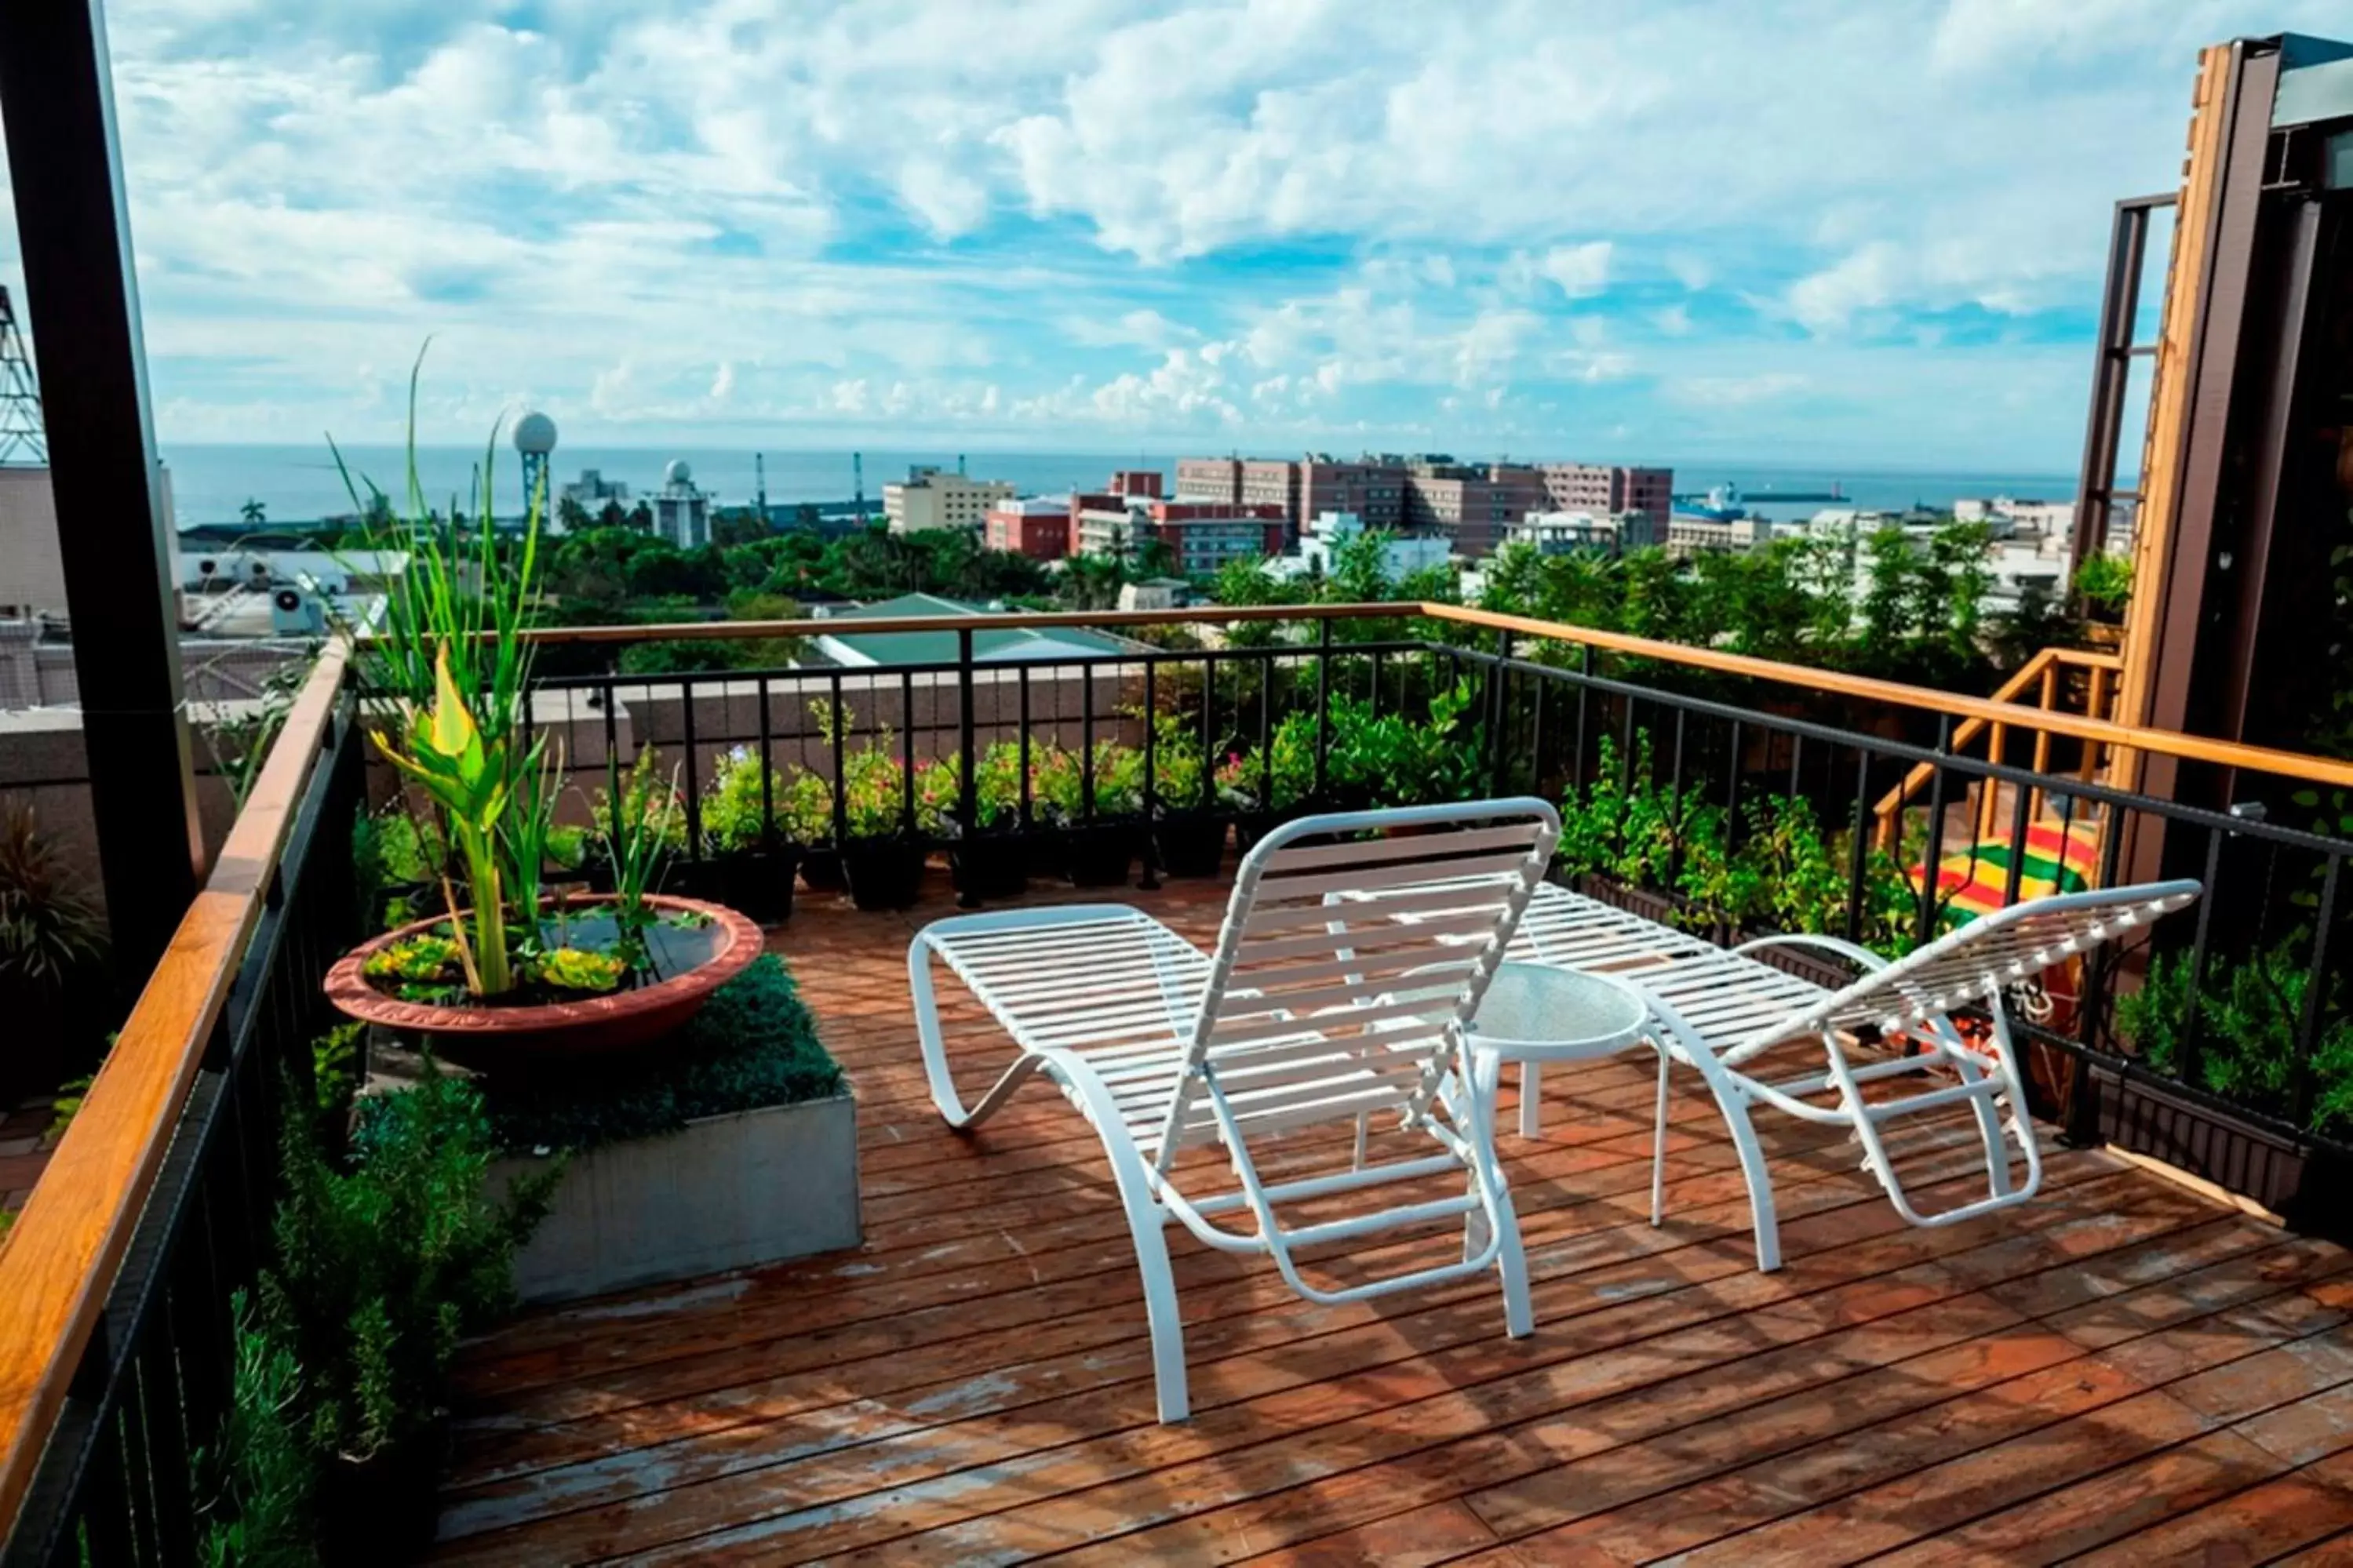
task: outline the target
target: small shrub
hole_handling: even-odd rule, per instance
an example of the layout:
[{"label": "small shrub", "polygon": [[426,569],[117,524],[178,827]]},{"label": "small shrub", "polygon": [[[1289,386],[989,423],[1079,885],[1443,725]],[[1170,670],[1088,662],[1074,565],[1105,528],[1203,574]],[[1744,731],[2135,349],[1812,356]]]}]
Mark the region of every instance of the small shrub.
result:
[{"label": "small shrub", "polygon": [[[2279,1115],[2292,1106],[2299,1075],[2296,1037],[2311,982],[2305,944],[2291,939],[2239,963],[2211,959],[2199,990],[2198,1047],[2193,1085],[2255,1110]],[[2189,1020],[2189,956],[2178,952],[2152,957],[2140,989],[2117,1000],[2116,1025],[2151,1068],[2177,1079],[2182,1076]],[[2353,1021],[2345,1012],[2340,987],[2333,977],[2323,995],[2311,1056],[2315,1095],[2310,1127],[2315,1131],[2339,1132],[2353,1125]]]},{"label": "small shrub", "polygon": [[206,1506],[198,1557],[206,1568],[304,1568],[320,1561],[312,1525],[318,1467],[306,1441],[301,1371],[282,1326],[269,1321],[241,1289],[232,1296],[235,1342],[230,1405],[217,1443],[193,1455],[194,1468],[215,1490]]}]

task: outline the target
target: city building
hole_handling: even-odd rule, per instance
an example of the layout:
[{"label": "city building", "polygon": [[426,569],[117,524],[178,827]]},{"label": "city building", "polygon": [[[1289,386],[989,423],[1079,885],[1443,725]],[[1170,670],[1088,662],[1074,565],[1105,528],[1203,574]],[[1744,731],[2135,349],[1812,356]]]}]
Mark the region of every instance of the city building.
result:
[{"label": "city building", "polygon": [[693,482],[691,466],[684,459],[673,459],[665,467],[663,488],[651,498],[656,534],[680,549],[699,548],[710,542],[710,500]]},{"label": "city building", "polygon": [[883,486],[883,509],[890,532],[906,532],[960,528],[979,531],[990,506],[1015,499],[1016,488],[1010,481],[973,479],[959,472],[950,473],[930,464],[911,467],[907,480]]},{"label": "city building", "polygon": [[983,542],[990,549],[1018,553],[1038,561],[1058,561],[1071,552],[1071,511],[1069,499],[1033,497],[997,501],[984,513]]},{"label": "city building", "polygon": [[1381,570],[1385,581],[1394,584],[1417,572],[1445,565],[1451,558],[1451,542],[1440,537],[1401,535],[1370,527],[1364,519],[1353,512],[1325,510],[1318,515],[1301,534],[1296,550],[1266,562],[1269,574],[1286,579],[1306,576],[1329,576],[1335,572],[1338,549],[1368,532],[1384,532]]},{"label": "city building", "polygon": [[1953,503],[1953,515],[1961,521],[1984,521],[2005,524],[2013,534],[2048,536],[2073,532],[2076,510],[2073,502],[1998,496],[1991,498],[1957,498]]},{"label": "city building", "polygon": [[607,479],[598,468],[584,468],[577,478],[560,486],[559,499],[577,503],[593,517],[600,513],[607,502],[617,503],[626,509],[630,501],[630,490],[627,482]]},{"label": "city building", "polygon": [[1580,464],[1461,464],[1447,454],[1367,454],[1351,461],[1313,452],[1297,460],[1203,458],[1179,459],[1176,469],[1176,497],[1179,500],[1281,506],[1291,542],[1302,539],[1306,521],[1328,511],[1354,513],[1369,528],[1406,533],[1438,533],[1447,536],[1460,553],[1473,557],[1492,552],[1504,526],[1536,510],[1580,510],[1604,515],[1640,511],[1662,525],[1672,509],[1672,470]]},{"label": "city building", "polygon": [[1077,552],[1133,559],[1138,547],[1150,540],[1167,545],[1177,571],[1188,576],[1212,574],[1232,559],[1256,560],[1281,552],[1286,530],[1282,509],[1275,503],[1247,504],[1208,500],[1165,500],[1102,494],[1073,495],[1071,525]]},{"label": "city building", "polygon": [[1542,464],[1539,469],[1549,505],[1556,510],[1588,512],[1599,515],[1641,512],[1656,521],[1664,521],[1672,511],[1672,470],[1665,468],[1571,463]]},{"label": "city building", "polygon": [[1165,499],[1165,476],[1156,469],[1123,469],[1113,472],[1108,488],[1111,492],[1121,495],[1158,499]]},{"label": "city building", "polygon": [[1533,511],[1505,526],[1502,542],[1528,545],[1546,556],[1595,550],[1613,555],[1657,543],[1658,529],[1648,511],[1632,511],[1609,514],[1582,510]]},{"label": "city building", "polygon": [[1727,520],[1678,513],[1670,518],[1664,543],[1669,554],[1683,559],[1698,553],[1725,551],[1745,552],[1770,541],[1777,534],[1774,523],[1768,519],[1746,517]]}]

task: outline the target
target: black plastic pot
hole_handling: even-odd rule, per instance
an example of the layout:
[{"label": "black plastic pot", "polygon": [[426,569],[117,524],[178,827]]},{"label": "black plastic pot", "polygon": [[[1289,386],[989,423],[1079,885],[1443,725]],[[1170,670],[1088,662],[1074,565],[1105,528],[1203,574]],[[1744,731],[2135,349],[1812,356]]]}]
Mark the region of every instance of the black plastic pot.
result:
[{"label": "black plastic pot", "polygon": [[1181,878],[1205,878],[1217,876],[1222,864],[1228,828],[1224,820],[1201,811],[1165,814],[1154,825],[1154,840],[1158,868],[1164,875]]},{"label": "black plastic pot", "polygon": [[2157,1158],[2242,1196],[2304,1226],[2340,1234],[2348,1225],[2338,1182],[2315,1179],[2329,1165],[2321,1151],[2137,1073],[2123,1074],[2096,1062],[2090,1065],[2089,1086],[2096,1097],[2096,1128],[2103,1140],[2118,1147]]},{"label": "black plastic pot", "polygon": [[839,893],[846,888],[840,852],[830,848],[811,848],[804,855],[799,867],[800,878],[805,886],[813,892]]},{"label": "black plastic pot", "polygon": [[948,851],[955,889],[961,897],[980,900],[999,900],[1018,897],[1026,889],[1032,847],[1018,836],[1008,832],[984,832],[953,842]]},{"label": "black plastic pot", "polygon": [[1063,848],[1064,873],[1074,887],[1106,888],[1127,885],[1133,863],[1141,850],[1144,829],[1141,824],[1126,821],[1067,824],[1060,832]]},{"label": "black plastic pot", "polygon": [[919,899],[927,849],[920,843],[889,838],[849,841],[840,851],[840,863],[853,903],[859,910],[872,911],[894,910],[911,908]]},{"label": "black plastic pot", "polygon": [[795,876],[802,857],[798,846],[781,846],[774,851],[731,854],[716,859],[717,885],[712,895],[714,900],[735,910],[764,924],[788,920],[792,912]]},{"label": "black plastic pot", "polygon": [[412,1436],[362,1462],[333,1456],[322,1466],[318,1479],[317,1521],[322,1563],[365,1568],[418,1561],[432,1543],[437,1521],[436,1487],[449,1449],[449,1419],[444,1413]]}]

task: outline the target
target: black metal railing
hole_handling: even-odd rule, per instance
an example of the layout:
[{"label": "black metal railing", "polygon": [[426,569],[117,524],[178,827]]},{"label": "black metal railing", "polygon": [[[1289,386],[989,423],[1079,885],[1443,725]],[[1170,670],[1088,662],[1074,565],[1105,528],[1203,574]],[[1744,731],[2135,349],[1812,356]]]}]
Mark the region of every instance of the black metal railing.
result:
[{"label": "black metal railing", "polygon": [[231,1397],[235,1347],[231,1296],[253,1279],[269,1247],[288,1088],[309,1083],[310,1043],[326,1024],[323,973],[361,935],[353,879],[352,830],[364,785],[361,734],[347,700],[333,718],[305,784],[264,903],[172,1137],[168,1151],[65,1403],[55,1420],[0,1560],[10,1568],[68,1564],[196,1563],[218,1480],[199,1454],[217,1451]]},{"label": "black metal railing", "polygon": [[[1045,826],[1029,786],[1034,748],[1074,749],[1087,777],[1080,815],[1092,816],[1095,742],[1115,736],[1143,752],[1143,815],[1188,808],[1250,826],[1298,810],[1382,803],[1336,787],[1335,698],[1420,718],[1438,691],[1469,690],[1482,788],[1560,799],[1595,776],[1605,738],[1624,768],[1648,742],[1650,784],[1672,804],[1704,798],[1736,844],[1752,829],[1748,808],[1762,796],[1802,802],[1837,843],[1845,892],[1831,932],[1893,947],[1923,943],[1965,914],[1966,895],[2014,903],[2029,887],[2031,849],[2049,847],[2058,885],[2189,875],[2208,889],[2196,909],[2082,965],[2073,996],[2035,998],[2051,1010],[2024,1023],[2034,1043],[2124,1080],[2154,1082],[2304,1144],[2348,1148],[2346,1130],[2333,1127],[2316,1056],[2335,1021],[2347,959],[2340,871],[2353,843],[2290,825],[2297,784],[2240,775],[2240,810],[2214,812],[2093,782],[2087,743],[2044,734],[2040,772],[2007,755],[1964,755],[1952,746],[1952,721],[1888,714],[1883,731],[1858,728],[1852,701],[1829,724],[1785,693],[1762,707],[1601,673],[1588,647],[1563,664],[1525,657],[1503,633],[1486,647],[1406,640],[1336,642],[1326,620],[1306,640],[1217,648],[1156,649],[975,663],[965,632],[957,660],[902,666],[576,677],[541,682],[538,721],[601,736],[607,749],[652,744],[675,756],[688,830],[681,858],[690,870],[710,858],[701,809],[718,757],[748,747],[784,775],[805,769],[829,784],[832,843],[846,835],[845,758],[862,747],[890,746],[905,792],[892,831],[941,847],[975,819],[975,766],[960,767],[958,796],[927,820],[913,783],[922,763],[1011,739],[1019,746],[1018,830]],[[2303,978],[2270,1086],[2236,1086],[2209,1070],[2216,1024],[2200,1005],[2217,980],[2290,946]],[[2137,986],[2153,952],[2179,951],[2188,973],[2189,1012],[2166,1073],[2158,1074],[2117,1031],[2117,995]],[[1170,721],[1206,762],[1197,799],[1171,800],[1157,734]],[[1664,916],[1701,923],[1711,916],[1684,887],[1678,843],[1644,890]],[[1274,738],[1294,718],[1293,733],[1312,752],[1305,784],[1286,792]],[[2063,1098],[2075,1131],[2090,1137],[2096,1110],[2077,1079]],[[1880,798],[1922,765],[1930,773],[1888,825]],[[1242,798],[1216,789],[1208,770],[1239,754]],[[2009,737],[2008,754],[2035,748],[2035,732],[2022,723]],[[764,815],[764,847],[784,830]],[[797,712],[816,698],[822,721]],[[601,778],[602,757],[578,773]]]}]

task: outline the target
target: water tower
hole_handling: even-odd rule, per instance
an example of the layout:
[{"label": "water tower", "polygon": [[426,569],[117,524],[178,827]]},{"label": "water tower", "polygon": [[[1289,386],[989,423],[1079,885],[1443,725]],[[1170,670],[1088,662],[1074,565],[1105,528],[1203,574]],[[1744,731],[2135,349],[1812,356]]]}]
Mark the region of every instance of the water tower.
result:
[{"label": "water tower", "polygon": [[547,504],[543,487],[552,487],[548,463],[558,440],[555,422],[545,413],[534,410],[527,412],[515,424],[512,439],[521,459],[526,517],[534,503]]}]

